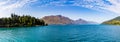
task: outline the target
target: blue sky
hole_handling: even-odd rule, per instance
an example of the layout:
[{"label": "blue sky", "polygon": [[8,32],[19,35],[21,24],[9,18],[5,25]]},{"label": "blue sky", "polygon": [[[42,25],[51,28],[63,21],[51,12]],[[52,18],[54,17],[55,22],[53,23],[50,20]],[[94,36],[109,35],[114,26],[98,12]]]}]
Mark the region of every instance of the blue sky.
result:
[{"label": "blue sky", "polygon": [[19,15],[24,15],[22,14],[27,15],[29,15],[34,16],[38,18],[41,18],[45,16],[54,15],[62,15],[70,18],[74,20],[80,19],[80,18],[88,21],[92,21],[100,23],[104,21],[106,21],[110,19],[114,18],[120,15],[120,7],[119,9],[120,5],[120,0],[0,0],[0,17],[9,17],[10,15],[10,13],[15,13]]}]

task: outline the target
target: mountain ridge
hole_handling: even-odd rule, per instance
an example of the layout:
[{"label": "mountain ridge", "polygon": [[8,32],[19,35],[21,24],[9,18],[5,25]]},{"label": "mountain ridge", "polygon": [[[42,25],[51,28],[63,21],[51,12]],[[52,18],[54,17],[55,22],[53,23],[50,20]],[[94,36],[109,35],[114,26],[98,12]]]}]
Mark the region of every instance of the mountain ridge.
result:
[{"label": "mountain ridge", "polygon": [[42,19],[48,24],[89,24],[91,22],[81,19],[81,18],[77,20],[73,20],[67,17],[60,15],[52,15],[48,16],[44,16]]}]

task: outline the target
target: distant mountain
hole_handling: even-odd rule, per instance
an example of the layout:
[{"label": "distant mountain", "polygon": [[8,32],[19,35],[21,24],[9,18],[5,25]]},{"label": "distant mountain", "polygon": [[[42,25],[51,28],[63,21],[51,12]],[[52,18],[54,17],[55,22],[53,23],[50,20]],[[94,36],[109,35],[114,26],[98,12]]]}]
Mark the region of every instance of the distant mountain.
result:
[{"label": "distant mountain", "polygon": [[76,20],[75,21],[67,17],[59,15],[52,15],[50,16],[46,16],[42,18],[47,24],[88,24],[89,22],[85,20],[82,19]]},{"label": "distant mountain", "polygon": [[88,24],[99,24],[99,23],[91,21],[88,21]]},{"label": "distant mountain", "polygon": [[119,16],[115,18],[104,22],[102,24],[114,25],[120,25],[120,16]]},{"label": "distant mountain", "polygon": [[77,19],[79,20],[76,20],[72,23],[75,24],[88,24],[88,21],[81,19]]},{"label": "distant mountain", "polygon": [[81,19],[77,19],[79,20],[75,20],[73,24],[99,24],[97,23],[92,21],[88,21]]}]

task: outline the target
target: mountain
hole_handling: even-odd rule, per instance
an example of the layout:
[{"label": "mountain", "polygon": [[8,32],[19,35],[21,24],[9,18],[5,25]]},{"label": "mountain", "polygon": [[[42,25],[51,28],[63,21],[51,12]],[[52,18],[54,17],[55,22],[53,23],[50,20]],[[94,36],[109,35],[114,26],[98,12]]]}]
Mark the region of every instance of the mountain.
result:
[{"label": "mountain", "polygon": [[50,16],[46,16],[42,18],[47,24],[88,24],[89,22],[85,20],[81,19],[77,20],[73,20],[67,17],[60,15],[52,15]]},{"label": "mountain", "polygon": [[92,21],[88,21],[81,19],[77,19],[79,20],[75,20],[73,24],[99,24],[97,23]]},{"label": "mountain", "polygon": [[99,23],[91,21],[88,21],[88,24],[99,24]]},{"label": "mountain", "polygon": [[77,19],[79,20],[75,20],[73,24],[87,24],[88,22],[88,21],[81,19]]},{"label": "mountain", "polygon": [[42,18],[47,24],[72,24],[73,20],[72,20],[67,17],[61,16],[62,15],[58,15],[54,16],[56,15],[52,15],[50,16],[46,16]]},{"label": "mountain", "polygon": [[102,24],[114,25],[120,25],[120,16],[119,16],[115,18],[104,22]]}]

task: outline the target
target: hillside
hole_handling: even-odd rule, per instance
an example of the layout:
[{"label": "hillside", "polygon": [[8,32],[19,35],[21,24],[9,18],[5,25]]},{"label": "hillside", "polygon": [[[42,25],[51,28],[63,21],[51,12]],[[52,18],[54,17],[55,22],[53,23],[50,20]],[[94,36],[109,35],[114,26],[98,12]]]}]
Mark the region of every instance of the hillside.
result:
[{"label": "hillside", "polygon": [[103,22],[102,24],[114,25],[120,25],[120,16],[117,17],[108,21]]}]

